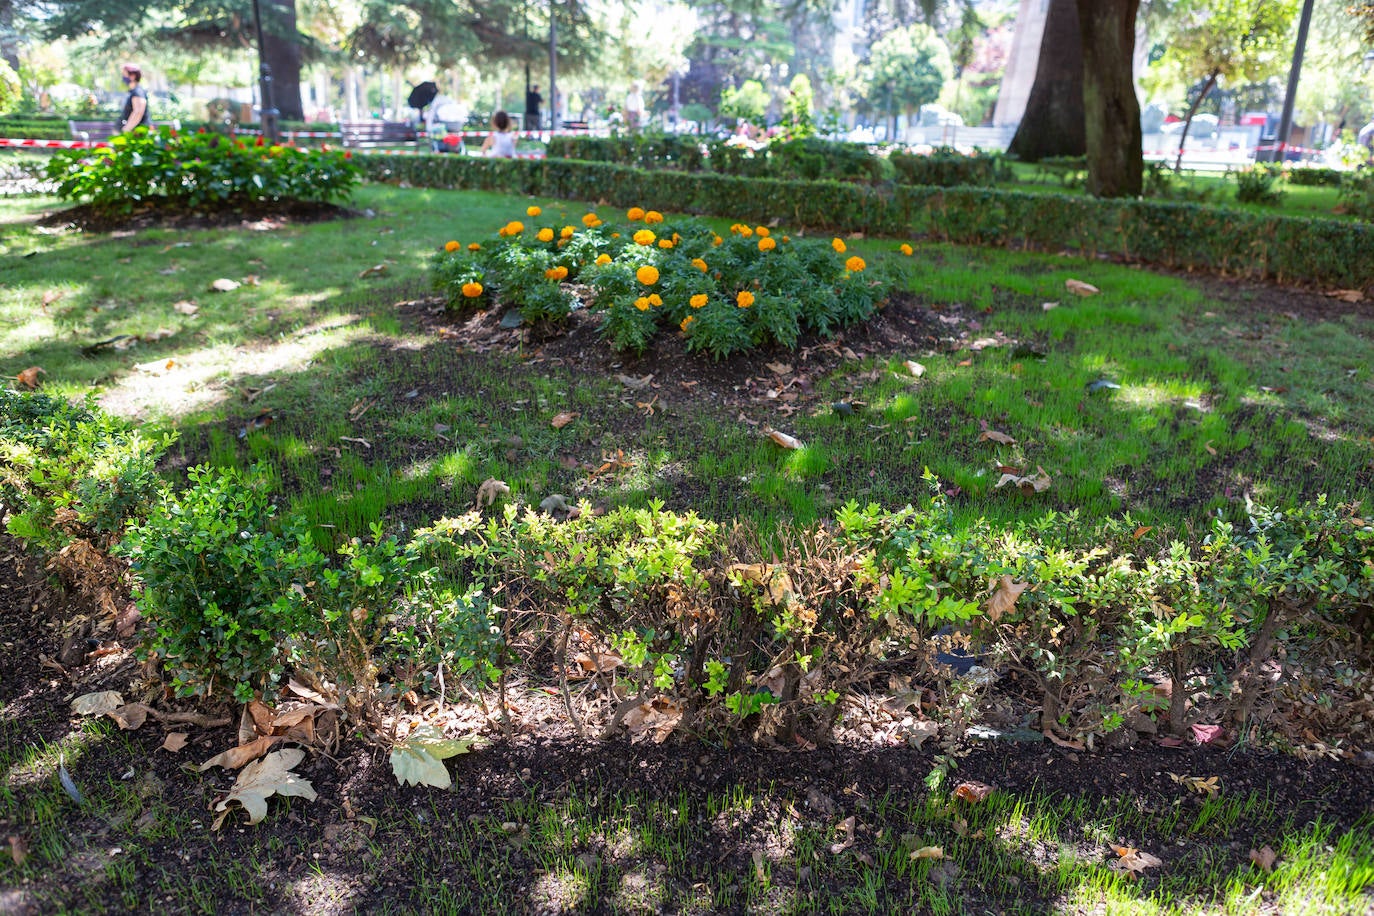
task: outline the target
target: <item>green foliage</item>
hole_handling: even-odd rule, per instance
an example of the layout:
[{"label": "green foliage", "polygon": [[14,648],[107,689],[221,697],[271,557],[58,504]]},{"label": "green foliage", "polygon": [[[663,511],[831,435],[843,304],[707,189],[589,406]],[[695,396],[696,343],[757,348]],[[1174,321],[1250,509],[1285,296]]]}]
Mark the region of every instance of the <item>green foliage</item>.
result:
[{"label": "green foliage", "polygon": [[305,586],[316,581],[324,566],[324,556],[315,548],[304,520],[294,515],[274,524],[274,510],[261,479],[249,479],[234,471],[197,467],[188,471],[189,486],[178,494],[168,490],[144,522],[130,526],[117,551],[129,559],[138,583],[139,607],[152,629],[145,650],[163,661],[179,695],[230,693],[243,702],[278,678],[301,646],[292,638],[313,628]]},{"label": "green foliage", "polygon": [[179,133],[166,127],[151,132],[141,129],[111,138],[111,147],[56,152],[46,171],[63,199],[89,202],[99,209],[124,213],[147,206],[176,210],[228,209],[264,201],[327,201],[346,198],[360,176],[349,152],[312,151],[229,138],[217,133]]},{"label": "green foliage", "polygon": [[1294,186],[1311,186],[1340,187],[1348,173],[1342,170],[1315,166],[1290,166],[1283,171],[1283,179],[1288,183]]},{"label": "green foliage", "polygon": [[931,28],[922,24],[912,24],[889,32],[873,44],[869,53],[870,62],[867,83],[868,104],[875,110],[885,110],[889,101],[909,114],[937,100],[944,85],[953,75],[953,66],[947,46]]},{"label": "green foliage", "polygon": [[478,276],[529,321],[561,318],[572,308],[571,283],[590,289],[587,306],[604,314],[603,331],[614,349],[643,351],[664,326],[681,331],[689,351],[703,351],[717,358],[771,342],[793,348],[804,330],[830,336],[840,327],[865,319],[887,293],[888,285],[856,262],[854,271],[828,243],[771,236],[767,228],[735,224],[728,239],[695,222],[651,223],[637,207],[628,226],[537,227],[511,222],[476,251],[458,249],[437,254],[433,264],[435,285],[448,296],[450,308],[458,309],[473,301],[460,290]]},{"label": "green foliage", "polygon": [[18,75],[6,62],[0,60],[0,115],[18,108],[22,98],[22,87]]},{"label": "green foliage", "polygon": [[1374,168],[1363,168],[1353,173],[1346,174],[1340,186],[1340,206],[1345,212],[1369,223],[1374,223]]},{"label": "green foliage", "polygon": [[874,183],[890,179],[891,169],[883,158],[875,155],[864,146],[809,137],[775,141],[760,150],[740,147],[717,140],[705,142],[687,135],[658,137],[646,135],[608,138],[582,137],[554,137],[549,144],[549,157],[637,166],[650,169],[672,169],[690,172],[714,172],[726,175],[814,180],[860,181]]},{"label": "green foliage", "polygon": [[949,187],[965,185],[978,186],[989,186],[1009,178],[1009,169],[1003,157],[997,154],[964,154],[949,148],[937,148],[927,155],[892,152],[890,158],[899,182],[904,184]]},{"label": "green foliage", "polygon": [[1236,186],[1236,197],[1239,202],[1272,205],[1279,203],[1284,194],[1275,187],[1281,171],[1260,165],[1256,165],[1235,172]]},{"label": "green foliage", "polygon": [[784,136],[790,139],[803,139],[813,136],[816,132],[813,110],[814,104],[814,97],[810,79],[804,74],[796,74],[789,85],[788,94],[784,101],[781,125]]},{"label": "green foliage", "polygon": [[767,110],[770,100],[767,92],[760,81],[751,79],[743,81],[738,88],[727,86],[722,90],[719,111],[722,117],[741,119],[753,122],[761,122]]},{"label": "green foliage", "polygon": [[91,539],[103,548],[119,535],[125,523],[140,516],[158,495],[157,462],[176,437],[172,435],[144,435],[131,422],[108,415],[96,408],[93,395],[82,407],[43,393],[24,393],[0,388],[0,502],[8,514],[6,525],[10,533],[43,551],[54,552],[75,538]]},{"label": "green foliage", "polygon": [[1287,64],[1289,31],[1297,6],[1296,0],[1275,0],[1257,3],[1252,0],[1182,0],[1169,14],[1172,33],[1163,58],[1166,65],[1174,66],[1191,82],[1201,78],[1214,77],[1223,81],[1240,80],[1253,83],[1260,82],[1277,73]]}]

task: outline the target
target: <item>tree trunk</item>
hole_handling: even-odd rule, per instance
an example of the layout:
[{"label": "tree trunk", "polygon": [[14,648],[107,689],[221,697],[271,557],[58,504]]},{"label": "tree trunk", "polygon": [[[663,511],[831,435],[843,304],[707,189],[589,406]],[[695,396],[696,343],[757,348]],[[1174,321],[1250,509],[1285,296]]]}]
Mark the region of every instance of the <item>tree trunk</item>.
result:
[{"label": "tree trunk", "polygon": [[1175,165],[1175,172],[1181,171],[1181,162],[1187,137],[1194,117],[1202,102],[1207,96],[1217,81],[1218,75],[1217,71],[1213,71],[1208,77],[1200,93],[1190,106],[1186,114],[1183,127],[1180,135],[1178,153]]},{"label": "tree trunk", "polygon": [[297,39],[297,22],[295,0],[266,0],[263,11],[263,56],[271,70],[273,102],[282,120],[303,121],[304,117],[300,88],[301,60],[300,48]]},{"label": "tree trunk", "polygon": [[1082,155],[1086,151],[1084,113],[1084,70],[1078,12],[1074,0],[1051,0],[1040,48],[1035,78],[1024,113],[1008,151],[1023,161],[1034,162],[1046,157]]},{"label": "tree trunk", "polygon": [[1087,191],[1097,197],[1140,196],[1143,188],[1142,135],[1140,109],[1133,80],[1135,25],[1140,0],[1077,0],[1083,62],[1083,91],[1088,167]]}]

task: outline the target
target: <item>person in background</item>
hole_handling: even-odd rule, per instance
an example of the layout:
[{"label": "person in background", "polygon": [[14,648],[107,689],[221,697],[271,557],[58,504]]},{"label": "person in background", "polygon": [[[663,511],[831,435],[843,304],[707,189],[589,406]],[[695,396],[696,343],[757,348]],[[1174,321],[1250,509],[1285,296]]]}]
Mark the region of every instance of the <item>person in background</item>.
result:
[{"label": "person in background", "polygon": [[529,130],[538,130],[541,126],[541,112],[542,96],[539,92],[539,86],[534,83],[526,93],[525,102],[525,118],[524,129]]},{"label": "person in background", "polygon": [[503,110],[498,110],[493,114],[491,122],[494,131],[488,134],[483,143],[481,148],[482,154],[489,157],[506,158],[515,158],[515,136],[511,130],[512,124],[510,116]]},{"label": "person in background", "polygon": [[642,87],[639,81],[634,81],[631,85],[629,92],[626,97],[624,108],[624,118],[626,128],[632,131],[637,131],[641,126],[644,108],[644,102],[641,91]]},{"label": "person in background", "polygon": [[1366,148],[1369,161],[1374,162],[1374,119],[1372,119],[1358,132],[1357,139],[1358,144]]},{"label": "person in background", "polygon": [[146,91],[140,86],[142,73],[140,67],[129,62],[121,66],[122,80],[129,91],[124,104],[118,127],[118,133],[129,133],[138,127],[151,127],[148,109],[148,99]]}]

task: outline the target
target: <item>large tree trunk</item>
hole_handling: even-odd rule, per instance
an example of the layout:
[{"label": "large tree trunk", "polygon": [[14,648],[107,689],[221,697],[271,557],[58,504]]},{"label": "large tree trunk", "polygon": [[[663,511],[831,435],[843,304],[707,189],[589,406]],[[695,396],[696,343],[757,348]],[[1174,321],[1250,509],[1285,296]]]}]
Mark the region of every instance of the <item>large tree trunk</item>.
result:
[{"label": "large tree trunk", "polygon": [[1083,91],[1088,167],[1087,191],[1099,197],[1140,196],[1143,186],[1142,133],[1139,103],[1133,81],[1135,23],[1140,0],[1077,0],[1084,73]]},{"label": "large tree trunk", "polygon": [[295,0],[267,0],[263,5],[263,56],[271,70],[273,85],[273,102],[282,120],[303,121],[304,117],[300,88],[301,56],[297,37],[297,22]]},{"label": "large tree trunk", "polygon": [[1078,11],[1074,0],[1051,0],[1040,48],[1035,79],[1020,123],[1008,151],[1023,161],[1034,162],[1046,157],[1083,155],[1086,150],[1084,113],[1084,65]]}]

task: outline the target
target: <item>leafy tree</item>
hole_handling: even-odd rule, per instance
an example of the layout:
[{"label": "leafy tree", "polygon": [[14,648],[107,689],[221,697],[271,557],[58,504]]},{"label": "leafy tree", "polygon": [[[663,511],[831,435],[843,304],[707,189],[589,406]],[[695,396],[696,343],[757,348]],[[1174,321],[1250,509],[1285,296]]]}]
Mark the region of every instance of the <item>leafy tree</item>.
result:
[{"label": "leafy tree", "polygon": [[1250,82],[1258,82],[1279,72],[1287,60],[1287,37],[1296,9],[1296,0],[1180,0],[1172,11],[1173,38],[1163,57],[1164,64],[1201,79],[1201,88],[1192,99],[1184,120],[1176,169],[1181,167],[1183,148],[1193,118],[1203,100],[1219,82],[1240,78]]},{"label": "leafy tree", "polygon": [[870,50],[868,85],[870,103],[877,104],[888,97],[909,116],[923,105],[932,103],[938,98],[945,83],[952,77],[953,67],[947,46],[930,27],[917,24],[893,30],[871,46]]},{"label": "leafy tree", "polygon": [[1374,0],[1364,0],[1364,2],[1352,4],[1347,11],[1363,23],[1365,43],[1374,47]]},{"label": "leafy tree", "polygon": [[770,100],[769,96],[762,83],[756,80],[746,80],[738,88],[726,87],[722,92],[719,108],[720,114],[726,117],[732,117],[758,123],[764,119]]},{"label": "leafy tree", "polygon": [[0,60],[0,114],[5,114],[17,106],[22,96],[22,90],[18,74],[5,62]]},{"label": "leafy tree", "polygon": [[813,111],[813,93],[810,79],[804,74],[797,74],[790,83],[787,97],[784,101],[782,125],[789,138],[798,139],[813,136],[816,132]]}]

